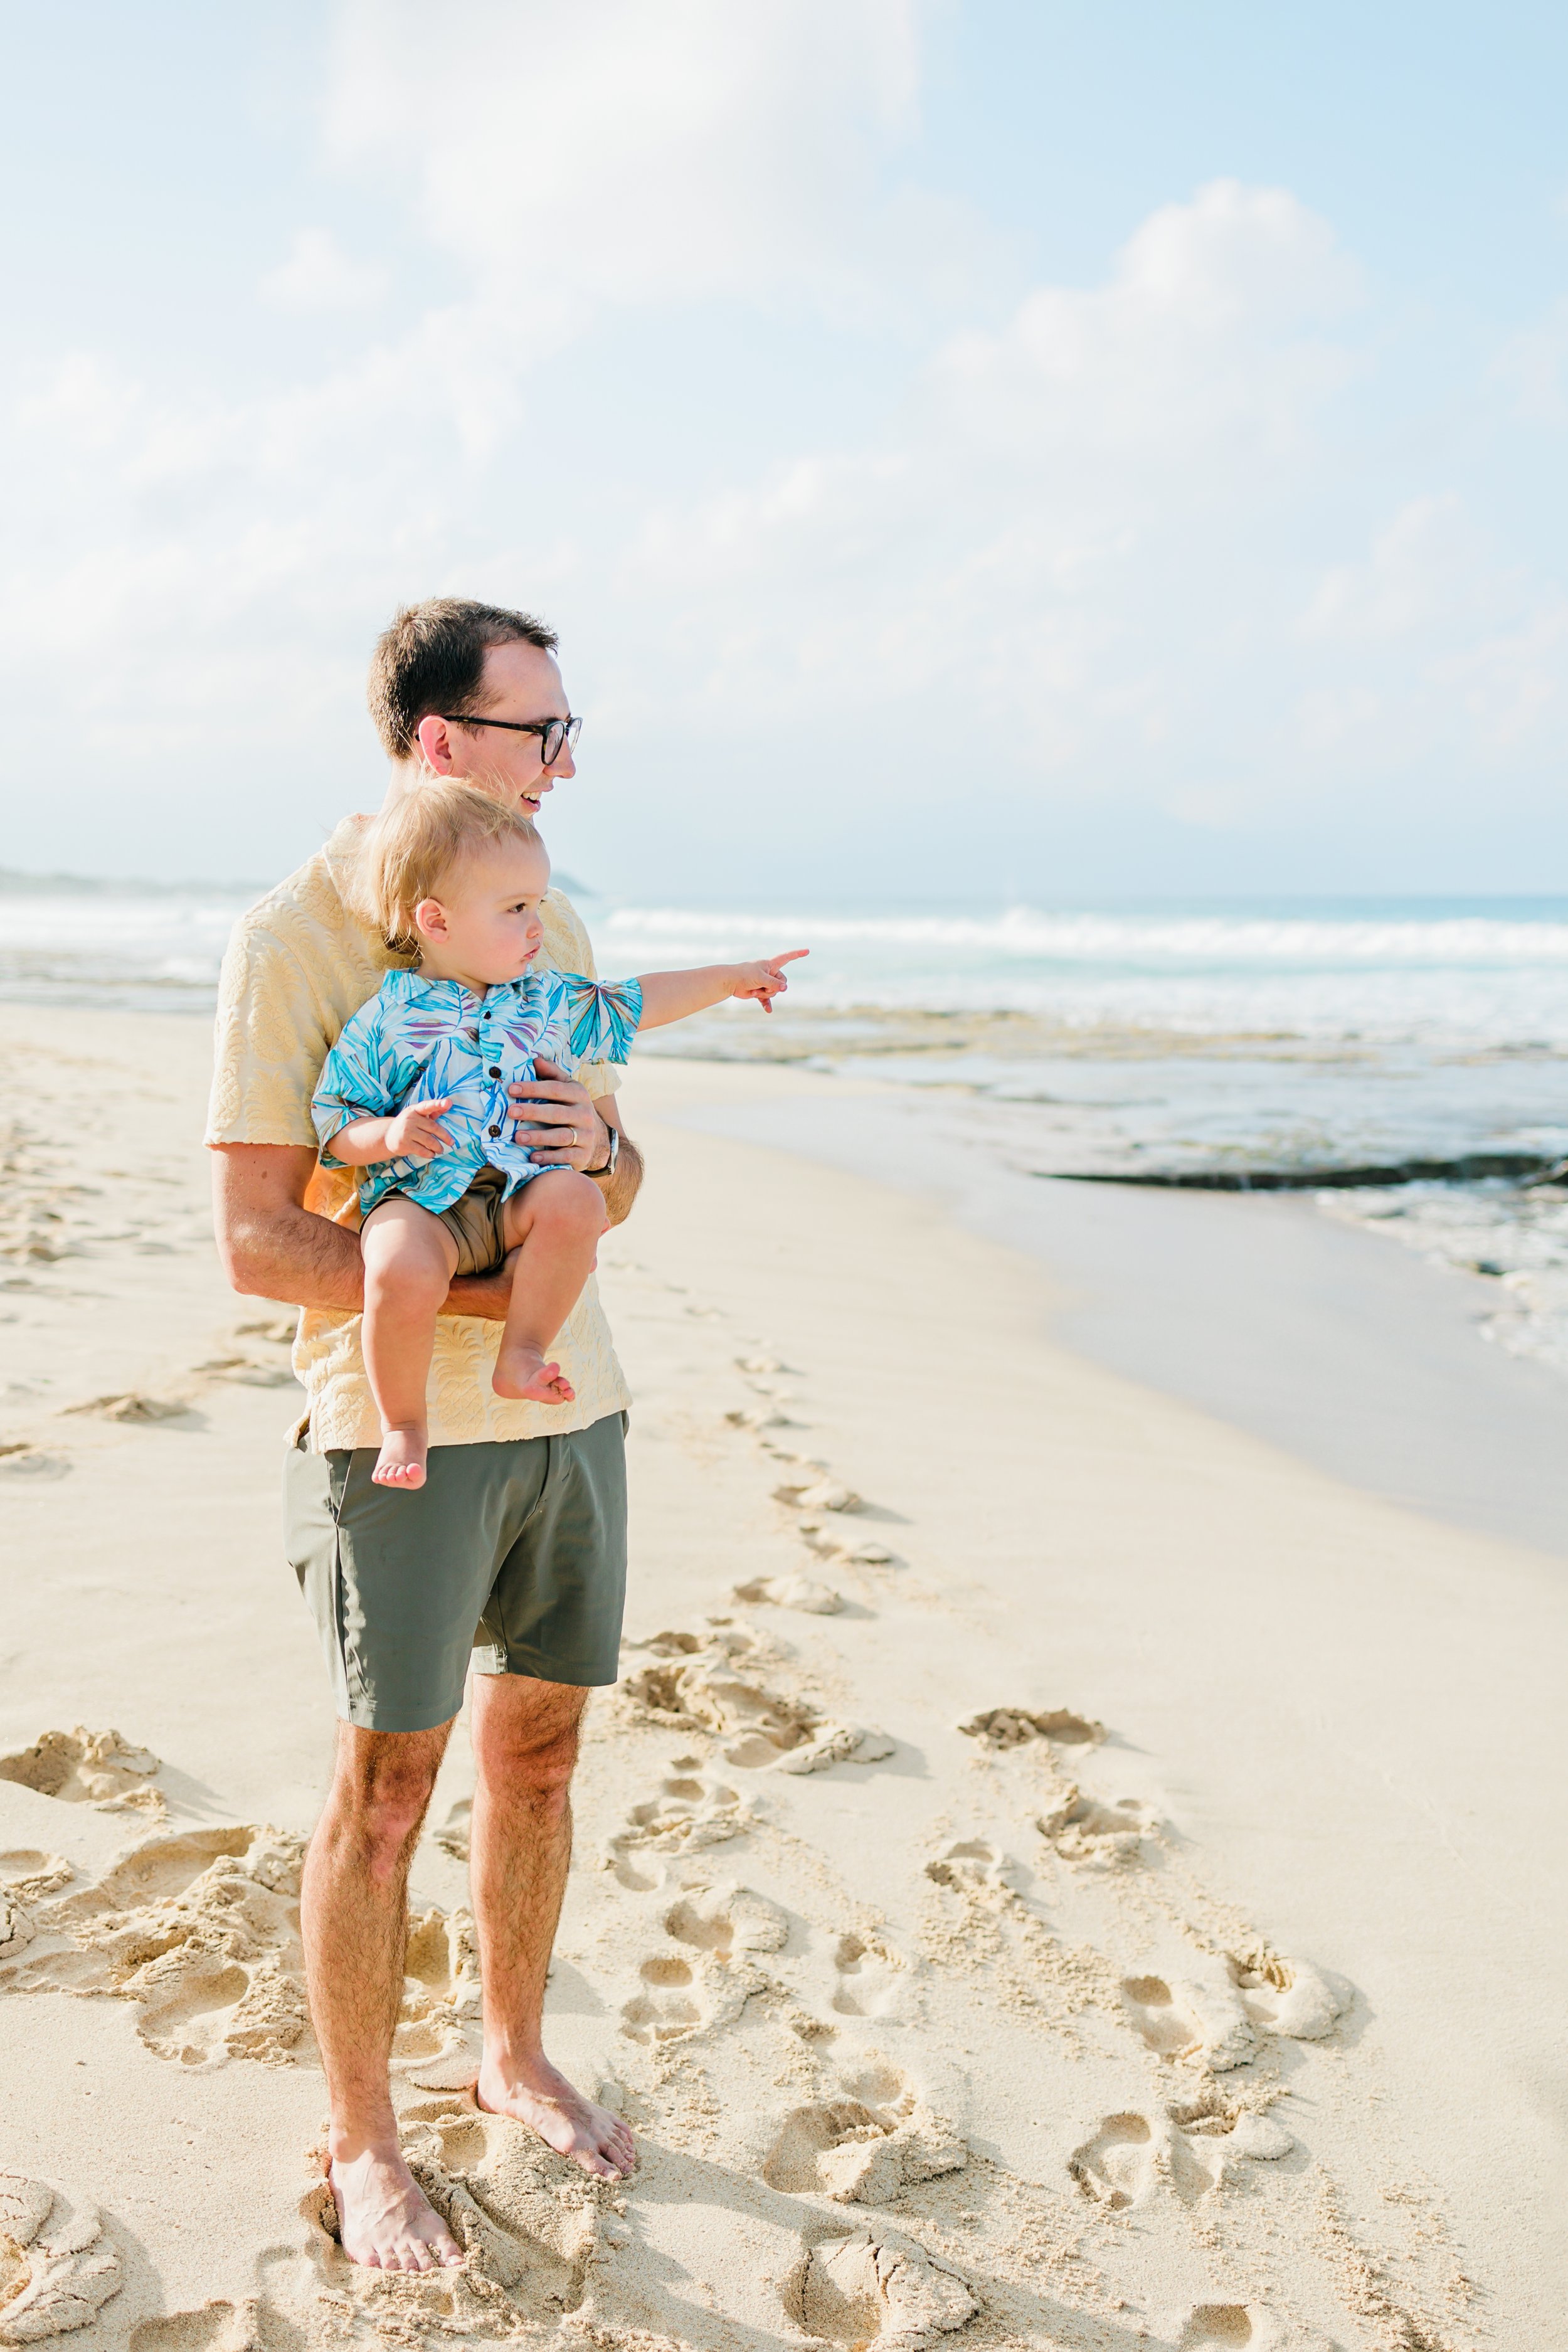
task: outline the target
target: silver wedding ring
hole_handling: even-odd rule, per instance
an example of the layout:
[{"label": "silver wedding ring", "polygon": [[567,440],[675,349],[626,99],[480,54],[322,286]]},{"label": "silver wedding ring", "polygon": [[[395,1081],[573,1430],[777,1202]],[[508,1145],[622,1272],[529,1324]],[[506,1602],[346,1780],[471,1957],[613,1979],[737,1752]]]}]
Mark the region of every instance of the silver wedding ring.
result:
[{"label": "silver wedding ring", "polygon": [[570,1130],[571,1136],[571,1147],[575,1148],[578,1143],[578,1133],[574,1127]]}]

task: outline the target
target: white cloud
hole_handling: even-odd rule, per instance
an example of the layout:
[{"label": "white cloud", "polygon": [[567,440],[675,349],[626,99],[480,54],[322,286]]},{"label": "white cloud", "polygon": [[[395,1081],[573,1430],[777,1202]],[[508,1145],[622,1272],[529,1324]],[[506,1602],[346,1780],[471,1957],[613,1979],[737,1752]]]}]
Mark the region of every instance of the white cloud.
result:
[{"label": "white cloud", "polygon": [[[975,290],[995,245],[957,208],[900,178],[920,99],[916,0],[461,0],[437,16],[408,0],[350,0],[326,114],[336,163],[384,193],[392,256],[421,236],[446,256],[437,301],[404,302],[322,229],[305,230],[262,288],[268,302],[348,320],[323,358],[307,333],[284,346],[291,373],[234,395],[189,370],[145,379],[104,351],[26,355],[0,418],[17,463],[10,563],[0,574],[0,652],[13,690],[81,710],[76,782],[119,835],[126,780],[256,841],[284,807],[325,823],[375,765],[359,704],[368,638],[399,598],[446,588],[543,604],[569,623],[568,652],[593,682],[588,772],[629,780],[680,742],[683,808],[722,810],[724,856],[764,846],[777,820],[768,791],[805,769],[831,784],[835,837],[883,837],[961,787],[971,828],[1096,802],[1216,829],[1331,821],[1414,793],[1461,802],[1468,761],[1525,793],[1568,748],[1568,717],[1556,681],[1568,644],[1568,600],[1440,478],[1395,495],[1364,401],[1382,326],[1331,226],[1287,191],[1221,180],[1150,213],[1094,284],[1016,286],[1006,305]],[[746,307],[780,315],[812,368],[875,348],[883,391],[838,435],[799,424],[787,394],[680,476],[658,453],[688,424],[667,381],[639,481],[602,495],[588,436],[568,455],[541,431],[542,360],[593,320],[623,331],[601,377],[579,352],[604,439],[646,398],[626,323],[728,332]],[[674,863],[660,798],[606,791],[606,831]],[[722,422],[693,370],[694,413]],[[201,863],[268,863],[241,849]]]},{"label": "white cloud", "polygon": [[1449,620],[1460,607],[1471,618],[1479,602],[1492,602],[1494,551],[1487,548],[1459,498],[1452,494],[1413,499],[1377,534],[1364,561],[1332,567],[1321,581],[1303,621],[1308,636],[1356,640],[1397,638]]},{"label": "white cloud", "polygon": [[889,713],[945,672],[981,680],[1002,740],[1052,767],[1120,742],[1169,741],[1200,680],[1218,682],[1241,650],[1289,634],[1289,591],[1257,528],[1267,515],[1285,532],[1325,406],[1353,373],[1353,353],[1328,331],[1358,299],[1358,278],[1323,224],[1284,193],[1221,183],[1157,214],[1131,238],[1102,288],[1035,289],[1001,331],[958,336],[936,357],[897,437],[871,451],[797,458],[755,487],[650,516],[618,575],[623,596],[656,601],[660,590],[679,589],[684,627],[700,609],[710,656],[691,672],[691,685],[739,725],[746,709],[779,713],[806,684]]},{"label": "white cloud", "polygon": [[263,299],[278,309],[304,313],[324,313],[363,310],[375,306],[385,297],[389,283],[387,272],[380,267],[357,262],[345,253],[329,230],[307,226],[297,231],[287,259],[261,277],[258,290]]},{"label": "white cloud", "polygon": [[816,310],[887,298],[882,282],[896,254],[914,270],[950,270],[963,208],[932,201],[901,205],[881,187],[878,168],[916,122],[920,55],[917,0],[462,0],[434,13],[419,0],[352,0],[344,14],[329,119],[333,149],[343,162],[388,169],[413,187],[424,224],[487,295],[535,305],[534,324],[565,326],[602,301],[637,307],[721,299],[805,300]]}]

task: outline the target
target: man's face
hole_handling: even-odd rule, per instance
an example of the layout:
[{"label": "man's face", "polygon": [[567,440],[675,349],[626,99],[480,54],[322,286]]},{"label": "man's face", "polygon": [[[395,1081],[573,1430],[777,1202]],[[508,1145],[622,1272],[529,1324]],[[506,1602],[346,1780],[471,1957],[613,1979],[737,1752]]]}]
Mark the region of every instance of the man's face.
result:
[{"label": "man's face", "polygon": [[[541,737],[427,718],[417,730],[425,759],[434,772],[472,783],[533,819],[557,778],[572,778],[576,772],[569,745],[548,768],[542,764]],[[479,699],[485,717],[530,723],[571,716],[570,706],[555,658],[537,646],[515,640],[487,649]]]}]

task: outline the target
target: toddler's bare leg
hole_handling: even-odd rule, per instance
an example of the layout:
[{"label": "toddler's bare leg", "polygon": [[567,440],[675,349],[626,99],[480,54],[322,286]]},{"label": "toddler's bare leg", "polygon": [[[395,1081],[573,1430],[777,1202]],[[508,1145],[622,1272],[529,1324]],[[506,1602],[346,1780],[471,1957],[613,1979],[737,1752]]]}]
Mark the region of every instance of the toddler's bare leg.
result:
[{"label": "toddler's bare leg", "polygon": [[426,1386],[433,1349],[435,1321],[458,1262],[458,1245],[433,1213],[396,1195],[380,1204],[364,1221],[361,1239],[364,1273],[363,1354],[384,1433],[380,1453],[373,1475],[374,1482],[410,1490],[425,1484],[427,1451]]},{"label": "toddler's bare leg", "polygon": [[572,1310],[595,1263],[596,1245],[606,1222],[603,1194],[589,1178],[571,1169],[556,1168],[537,1175],[506,1202],[507,1247],[521,1246],[514,1271],[508,1315],[491,1384],[499,1395],[549,1403],[571,1402],[575,1391],[544,1353]]}]

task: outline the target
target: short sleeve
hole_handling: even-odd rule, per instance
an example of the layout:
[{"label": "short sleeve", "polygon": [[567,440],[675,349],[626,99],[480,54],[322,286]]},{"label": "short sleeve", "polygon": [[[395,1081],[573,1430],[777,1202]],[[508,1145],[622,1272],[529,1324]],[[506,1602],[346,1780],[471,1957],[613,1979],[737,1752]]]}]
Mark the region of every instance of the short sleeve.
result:
[{"label": "short sleeve", "polygon": [[618,984],[601,984],[578,973],[559,973],[564,994],[563,1010],[568,1034],[568,1052],[579,1071],[605,1064],[625,1065],[640,1022],[642,1007],[642,984],[636,979]]},{"label": "short sleeve", "polygon": [[[585,926],[566,895],[553,888],[547,894],[541,909],[545,936],[545,952],[551,965],[558,971],[585,978],[589,982],[596,981],[596,962]],[[616,1092],[625,1075],[624,1060],[611,1056],[580,1064],[574,1076],[595,1100]]]},{"label": "short sleeve", "polygon": [[389,1117],[397,1109],[382,1052],[378,999],[353,1017],[327,1056],[314,1091],[311,1108],[316,1138],[321,1142],[322,1165],[331,1167],[342,1165],[328,1150],[331,1139],[346,1125],[358,1118]]},{"label": "short sleeve", "polygon": [[265,925],[242,918],[230,940],[222,967],[216,1028],[214,1072],[205,1141],[209,1145],[248,1143],[318,1147],[310,1101],[329,1045],[323,1008],[293,952]]}]

